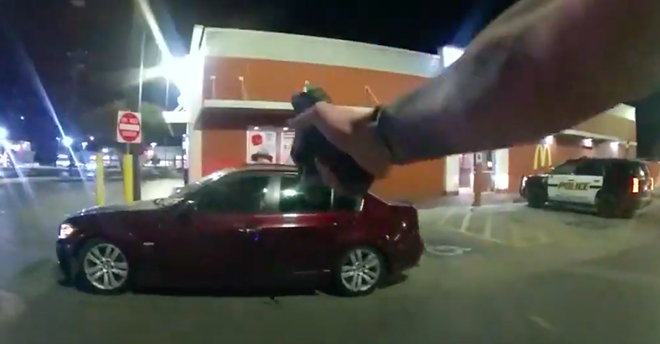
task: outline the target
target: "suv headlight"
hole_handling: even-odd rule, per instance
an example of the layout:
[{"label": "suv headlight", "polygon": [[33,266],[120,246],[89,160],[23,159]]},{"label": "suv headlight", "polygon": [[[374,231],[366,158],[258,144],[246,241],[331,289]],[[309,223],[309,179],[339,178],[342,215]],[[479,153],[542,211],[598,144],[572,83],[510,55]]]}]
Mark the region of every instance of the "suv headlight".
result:
[{"label": "suv headlight", "polygon": [[73,233],[74,233],[76,229],[71,225],[67,223],[64,223],[60,225],[60,226],[58,238],[60,239],[64,239],[68,237]]}]

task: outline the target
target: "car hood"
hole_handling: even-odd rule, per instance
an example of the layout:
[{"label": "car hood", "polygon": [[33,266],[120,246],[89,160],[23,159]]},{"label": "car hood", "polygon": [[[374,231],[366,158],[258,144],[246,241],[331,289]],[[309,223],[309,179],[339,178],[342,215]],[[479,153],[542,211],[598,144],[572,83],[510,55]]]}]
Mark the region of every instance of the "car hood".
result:
[{"label": "car hood", "polygon": [[104,213],[120,212],[133,211],[139,211],[154,210],[160,207],[152,200],[144,200],[142,201],[136,201],[129,204],[119,204],[102,206],[98,206],[90,208],[84,209],[75,214],[75,215],[79,216],[99,214]]}]

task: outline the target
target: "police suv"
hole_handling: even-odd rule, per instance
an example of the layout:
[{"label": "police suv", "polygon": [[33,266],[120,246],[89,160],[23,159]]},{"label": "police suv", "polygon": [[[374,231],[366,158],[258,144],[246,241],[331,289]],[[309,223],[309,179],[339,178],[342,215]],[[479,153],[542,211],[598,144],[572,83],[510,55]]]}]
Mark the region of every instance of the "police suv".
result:
[{"label": "police suv", "polygon": [[556,167],[546,174],[527,176],[522,179],[519,193],[527,200],[529,207],[540,208],[549,203],[558,203],[566,205],[591,208],[595,210],[599,216],[631,218],[640,209],[651,203],[654,184],[653,179],[645,162],[637,160],[606,158],[585,158],[569,160]]}]

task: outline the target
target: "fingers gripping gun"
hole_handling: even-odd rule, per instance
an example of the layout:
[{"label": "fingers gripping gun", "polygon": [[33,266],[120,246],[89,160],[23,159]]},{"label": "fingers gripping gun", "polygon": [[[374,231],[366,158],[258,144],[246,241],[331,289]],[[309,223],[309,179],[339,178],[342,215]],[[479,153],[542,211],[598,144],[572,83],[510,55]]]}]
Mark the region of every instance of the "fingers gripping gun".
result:
[{"label": "fingers gripping gun", "polygon": [[[349,155],[345,153],[329,142],[316,126],[310,126],[296,132],[291,151],[292,160],[299,166],[300,175],[304,184],[322,184],[323,182],[316,166],[316,160],[326,166],[339,182],[343,191],[353,195],[362,195],[367,193],[375,177],[360,167],[358,163]],[[294,111],[298,115],[313,107],[317,103],[323,101],[330,103],[331,99],[322,88],[310,88],[306,91],[293,95],[291,101]]]}]

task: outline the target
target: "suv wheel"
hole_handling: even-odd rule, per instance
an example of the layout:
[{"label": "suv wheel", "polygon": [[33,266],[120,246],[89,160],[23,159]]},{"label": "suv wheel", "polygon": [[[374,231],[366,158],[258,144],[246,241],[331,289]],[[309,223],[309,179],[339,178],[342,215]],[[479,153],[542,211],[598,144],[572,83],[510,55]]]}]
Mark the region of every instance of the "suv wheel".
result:
[{"label": "suv wheel", "polygon": [[547,201],[547,195],[539,189],[535,188],[526,189],[526,196],[527,202],[529,207],[534,208],[543,208]]},{"label": "suv wheel", "polygon": [[606,218],[615,218],[618,213],[618,208],[616,200],[612,197],[602,193],[599,193],[596,197],[596,211],[598,216]]}]

